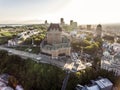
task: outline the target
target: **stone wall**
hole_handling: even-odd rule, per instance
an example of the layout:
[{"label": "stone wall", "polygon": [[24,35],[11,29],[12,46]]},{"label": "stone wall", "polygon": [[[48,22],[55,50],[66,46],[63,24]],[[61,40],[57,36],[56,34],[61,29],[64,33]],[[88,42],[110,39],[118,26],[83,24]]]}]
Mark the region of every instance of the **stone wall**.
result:
[{"label": "stone wall", "polygon": [[64,54],[70,56],[71,47],[67,47],[69,48],[60,48],[56,50],[49,50],[42,48],[41,49],[42,52],[45,53],[53,55],[52,56],[52,58],[58,58],[59,54]]}]

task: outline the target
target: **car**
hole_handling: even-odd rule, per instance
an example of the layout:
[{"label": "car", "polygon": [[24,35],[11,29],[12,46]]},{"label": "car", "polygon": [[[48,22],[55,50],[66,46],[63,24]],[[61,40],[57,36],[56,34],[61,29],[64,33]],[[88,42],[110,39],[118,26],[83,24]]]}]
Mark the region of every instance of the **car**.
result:
[{"label": "car", "polygon": [[86,63],[85,65],[89,67],[93,66],[92,65],[91,63]]},{"label": "car", "polygon": [[7,51],[10,53],[12,53],[12,51],[10,50]]},{"label": "car", "polygon": [[41,60],[41,57],[38,57],[35,59],[40,60]]},{"label": "car", "polygon": [[31,50],[33,49],[28,49],[29,52],[33,51]]}]

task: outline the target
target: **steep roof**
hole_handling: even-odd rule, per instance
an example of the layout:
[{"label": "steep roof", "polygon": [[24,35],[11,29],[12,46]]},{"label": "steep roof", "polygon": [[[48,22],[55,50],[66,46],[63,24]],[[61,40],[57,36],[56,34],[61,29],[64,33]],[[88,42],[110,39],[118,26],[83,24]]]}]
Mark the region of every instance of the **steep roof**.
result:
[{"label": "steep roof", "polygon": [[97,27],[101,27],[102,29],[102,25],[100,24],[98,24]]},{"label": "steep roof", "polygon": [[53,29],[56,30],[62,31],[62,29],[59,24],[55,24],[51,23],[48,29],[48,31],[53,30]]},{"label": "steep roof", "polygon": [[102,25],[100,24],[98,24],[96,28],[97,31],[102,31]]}]

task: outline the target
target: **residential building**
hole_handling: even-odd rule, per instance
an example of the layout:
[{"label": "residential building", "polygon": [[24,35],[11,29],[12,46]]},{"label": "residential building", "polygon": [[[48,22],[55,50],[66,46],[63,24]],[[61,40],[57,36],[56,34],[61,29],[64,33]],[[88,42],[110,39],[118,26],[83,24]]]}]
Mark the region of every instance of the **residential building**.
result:
[{"label": "residential building", "polygon": [[75,31],[71,31],[70,33],[71,37],[76,37],[77,35],[77,31],[73,30]]},{"label": "residential building", "polygon": [[[13,88],[9,86],[10,81],[9,81],[11,76],[7,74],[1,74],[0,77],[0,90],[14,90]],[[15,90],[20,90],[24,90],[22,86],[20,85],[16,85]]]},{"label": "residential building", "polygon": [[[103,52],[103,56],[101,62],[101,68],[104,69],[111,71],[114,71],[116,75],[118,75],[119,77],[120,73],[120,46],[117,44],[113,44],[111,45],[107,45],[106,49],[108,46],[112,46],[113,49],[112,49],[111,53],[109,52],[111,50],[108,49],[107,49]],[[107,50],[108,50],[109,50],[108,52]],[[104,46],[104,48],[105,48],[105,47]]]},{"label": "residential building", "polygon": [[95,80],[91,80],[91,83],[92,84],[83,86],[78,84],[76,88],[76,90],[112,90],[113,84],[109,79],[105,78],[100,78],[102,79]]},{"label": "residential building", "polygon": [[17,45],[17,41],[14,39],[10,39],[12,40],[8,40],[8,46],[16,46]]}]

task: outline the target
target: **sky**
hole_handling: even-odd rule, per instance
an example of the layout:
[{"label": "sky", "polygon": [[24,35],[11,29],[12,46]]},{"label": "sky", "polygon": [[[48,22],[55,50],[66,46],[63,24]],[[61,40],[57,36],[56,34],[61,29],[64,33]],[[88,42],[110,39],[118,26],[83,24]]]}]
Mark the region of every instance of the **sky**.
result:
[{"label": "sky", "polygon": [[43,20],[47,20],[50,23],[58,23],[60,20],[60,18],[64,18],[65,23],[69,23],[70,20],[73,20],[79,23],[80,24],[86,24],[111,23],[120,23],[120,13],[119,8],[120,10],[119,0],[0,0],[0,24],[11,24],[34,23],[39,23],[45,21]]}]

